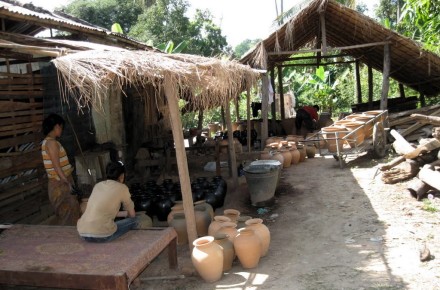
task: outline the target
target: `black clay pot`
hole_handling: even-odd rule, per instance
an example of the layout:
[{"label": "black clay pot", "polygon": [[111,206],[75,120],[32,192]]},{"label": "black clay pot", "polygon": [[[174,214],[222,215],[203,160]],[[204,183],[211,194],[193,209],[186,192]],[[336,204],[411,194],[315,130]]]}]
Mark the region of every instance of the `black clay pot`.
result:
[{"label": "black clay pot", "polygon": [[204,189],[198,184],[193,187],[192,192],[193,202],[195,202],[204,199]]},{"label": "black clay pot", "polygon": [[209,183],[206,177],[198,177],[197,180],[197,182],[202,189],[204,189],[208,187]]},{"label": "black clay pot", "polygon": [[219,207],[219,201],[217,197],[215,195],[213,191],[209,192],[210,193],[205,194],[205,199],[206,203],[210,204],[213,208],[213,210],[214,210]]},{"label": "black clay pot", "polygon": [[169,197],[165,196],[162,196],[156,203],[155,213],[159,221],[167,221],[168,214],[171,212],[171,209],[174,204]]},{"label": "black clay pot", "polygon": [[136,200],[135,207],[135,211],[145,211],[147,215],[152,216],[152,201],[150,196],[146,195],[140,195]]},{"label": "black clay pot", "polygon": [[171,180],[173,179],[164,179],[163,183],[162,184],[162,185],[165,189],[169,191],[173,189],[174,185],[173,181]]}]

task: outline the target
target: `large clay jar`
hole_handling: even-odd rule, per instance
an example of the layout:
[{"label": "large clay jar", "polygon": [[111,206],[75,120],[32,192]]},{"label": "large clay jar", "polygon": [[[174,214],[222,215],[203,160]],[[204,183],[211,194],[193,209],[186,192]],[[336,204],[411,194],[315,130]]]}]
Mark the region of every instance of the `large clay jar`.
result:
[{"label": "large clay jar", "polygon": [[276,160],[280,162],[282,164],[284,164],[284,159],[283,155],[278,152],[273,152],[273,153],[270,159],[272,160]]},{"label": "large clay jar", "polygon": [[180,245],[189,243],[188,242],[187,229],[186,225],[186,221],[184,213],[176,213],[170,223],[170,227],[171,225],[175,230],[177,234],[177,243]]},{"label": "large clay jar", "polygon": [[250,216],[242,216],[240,215],[237,220],[237,227],[238,229],[242,228],[246,226],[245,222],[250,219],[252,219],[252,217]]},{"label": "large clay jar", "polygon": [[213,282],[217,281],[222,277],[223,271],[223,252],[222,248],[218,244],[214,242],[214,237],[210,236],[206,236],[196,239],[193,243],[194,247],[192,251],[191,258],[193,264],[196,270],[203,279],[207,282]]},{"label": "large clay jar", "polygon": [[230,222],[225,222],[221,223],[220,229],[215,233],[218,234],[223,233],[228,235],[228,239],[232,242],[233,242],[237,234],[237,228],[236,230],[237,225],[236,223]]},{"label": "large clay jar", "polygon": [[235,257],[235,252],[233,244],[228,238],[228,235],[221,233],[214,235],[215,240],[214,241],[222,248],[223,252],[223,272],[229,271],[232,267],[232,264]]},{"label": "large clay jar", "polygon": [[194,203],[195,208],[196,207],[199,206],[204,207],[206,212],[208,213],[212,220],[214,216],[214,212],[213,208],[210,204],[205,201],[207,200],[201,200]]},{"label": "large clay jar", "polygon": [[171,208],[171,212],[168,214],[167,221],[169,226],[176,213],[182,213],[184,212],[183,205],[182,203],[178,203],[180,204],[176,204]]},{"label": "large clay jar", "polygon": [[297,145],[297,147],[299,151],[300,155],[299,162],[304,162],[306,158],[306,150],[305,146],[301,144],[302,145]]},{"label": "large clay jar", "polygon": [[267,253],[269,248],[270,242],[270,232],[268,228],[263,224],[263,220],[259,218],[256,218],[246,221],[247,228],[253,230],[260,239],[262,244],[261,252],[261,256],[264,257]]},{"label": "large clay jar", "polygon": [[326,127],[322,128],[322,130],[324,137],[327,141],[328,149],[329,152],[337,152],[337,147],[341,151],[343,148],[344,140],[340,139],[346,136],[347,130],[345,127],[339,126],[329,126],[331,127]]},{"label": "large clay jar", "polygon": [[297,148],[296,145],[295,147],[292,147],[291,151],[290,149],[291,156],[292,154],[292,164],[298,164],[300,161],[300,152]]},{"label": "large clay jar", "polygon": [[234,249],[237,256],[242,266],[247,269],[257,267],[261,256],[261,251],[262,245],[260,239],[252,229],[243,228],[239,230],[239,231],[234,241]]},{"label": "large clay jar", "polygon": [[262,151],[260,157],[261,160],[267,160],[271,159],[271,156],[270,151]]},{"label": "large clay jar", "polygon": [[231,222],[230,218],[229,218],[225,216],[215,216],[214,219],[214,221],[212,221],[208,228],[208,235],[210,236],[214,236],[219,229],[221,228],[221,224],[225,222]]},{"label": "large clay jar", "polygon": [[233,209],[225,209],[223,213],[225,214],[223,215],[231,219],[231,222],[236,223],[238,218],[240,215],[240,211]]},{"label": "large clay jar", "polygon": [[306,152],[307,158],[314,158],[316,153],[316,147],[313,145],[306,145]]},{"label": "large clay jar", "polygon": [[199,237],[208,235],[208,228],[211,222],[211,217],[207,211],[206,210],[204,205],[199,205],[194,207],[194,212],[196,224],[196,227],[197,233]]},{"label": "large clay jar", "polygon": [[[342,126],[346,128],[349,132],[350,135],[348,136],[347,137],[349,145],[353,148],[359,145],[364,141],[365,133],[365,129],[360,127],[364,126],[364,123],[357,121],[351,121],[344,123]],[[352,131],[356,131],[352,133],[351,134]]]},{"label": "large clay jar", "polygon": [[280,152],[282,155],[284,160],[283,164],[283,168],[287,168],[291,166],[292,159],[292,155],[290,153],[288,149],[281,149]]}]

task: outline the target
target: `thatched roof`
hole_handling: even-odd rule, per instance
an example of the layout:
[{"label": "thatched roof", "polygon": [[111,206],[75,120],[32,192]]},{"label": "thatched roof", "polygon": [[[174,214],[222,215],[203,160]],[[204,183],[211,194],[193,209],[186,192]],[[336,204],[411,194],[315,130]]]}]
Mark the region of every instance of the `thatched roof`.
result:
[{"label": "thatched roof", "polygon": [[140,88],[152,85],[156,87],[157,91],[161,90],[163,83],[172,83],[184,98],[192,104],[192,109],[204,109],[223,105],[229,100],[238,96],[242,91],[255,85],[260,74],[248,66],[232,61],[181,54],[166,54],[147,51],[131,51],[125,50],[120,52],[102,51],[85,51],[71,54],[57,58],[52,61],[55,65],[65,85],[64,96],[72,95],[80,106],[92,106],[97,109],[101,109],[103,101],[107,96],[107,90],[116,87],[123,90],[125,86],[133,86]]},{"label": "thatched roof", "polygon": [[[427,95],[436,95],[440,93],[440,56],[425,50],[416,42],[382,26],[374,20],[358,12],[344,6],[333,0],[314,0],[309,3],[282,26],[241,58],[240,62],[259,68],[268,68],[288,60],[289,54],[272,54],[276,52],[297,51],[304,47],[315,48],[320,34],[320,11],[324,16],[325,20],[326,38],[328,48],[350,46],[374,43],[389,42],[391,53],[391,68],[390,77],[403,84]],[[342,51],[343,54],[351,56],[363,63],[370,64],[375,70],[383,71],[384,48],[382,44],[374,46],[354,48]]]}]

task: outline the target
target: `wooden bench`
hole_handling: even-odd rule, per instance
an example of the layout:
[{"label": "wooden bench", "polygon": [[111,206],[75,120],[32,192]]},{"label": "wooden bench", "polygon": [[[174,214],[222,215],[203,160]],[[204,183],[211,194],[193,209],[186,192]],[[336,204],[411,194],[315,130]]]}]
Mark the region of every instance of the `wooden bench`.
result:
[{"label": "wooden bench", "polygon": [[177,234],[173,228],[151,228],[147,230],[133,230],[113,241],[108,243],[89,243],[80,239],[75,227],[32,225],[16,225],[0,233],[0,289],[2,284],[13,285],[26,285],[30,286],[79,289],[128,289],[131,283],[163,250],[168,249],[169,268],[177,268],[177,255],[176,248]]}]

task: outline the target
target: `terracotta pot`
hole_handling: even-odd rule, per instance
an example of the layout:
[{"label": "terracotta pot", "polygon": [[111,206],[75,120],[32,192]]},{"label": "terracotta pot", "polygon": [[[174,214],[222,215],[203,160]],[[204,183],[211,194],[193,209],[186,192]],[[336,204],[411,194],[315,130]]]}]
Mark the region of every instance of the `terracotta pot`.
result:
[{"label": "terracotta pot", "polygon": [[199,237],[208,235],[208,228],[211,222],[211,218],[210,214],[206,210],[206,206],[204,205],[199,205],[194,207],[194,212],[196,224],[196,227],[197,233]]},{"label": "terracotta pot", "polygon": [[349,136],[346,137],[351,140],[353,141],[348,141],[349,144],[352,148],[359,145],[364,141],[365,135],[365,128],[358,128],[365,125],[364,124],[363,122],[355,121],[348,122],[342,125],[349,131],[349,135],[351,131],[355,131],[356,129],[356,132],[355,132]]},{"label": "terracotta pot", "polygon": [[215,216],[214,218],[214,222],[213,220],[208,228],[208,235],[210,236],[214,236],[221,227],[221,224],[225,222],[231,222],[230,218],[229,218],[225,216]]},{"label": "terracotta pot", "polygon": [[217,281],[222,277],[223,271],[223,250],[218,244],[214,242],[214,237],[207,236],[196,239],[193,243],[194,247],[192,251],[191,258],[193,264],[196,270],[203,279],[207,282],[213,282]]},{"label": "terracotta pot", "polygon": [[340,139],[347,135],[347,130],[345,127],[339,126],[329,126],[331,127],[326,127],[322,128],[322,130],[324,137],[327,141],[328,149],[329,152],[337,152],[337,147],[338,145],[341,151],[343,148],[344,140]]},{"label": "terracotta pot", "polygon": [[209,214],[211,218],[211,220],[213,219],[214,215],[214,210],[212,206],[208,203],[207,204],[206,200],[201,200],[196,202],[195,201],[194,206],[203,205],[205,206],[205,209]]},{"label": "terracotta pot", "polygon": [[262,151],[260,157],[261,160],[269,160],[271,159],[271,155],[269,151]]},{"label": "terracotta pot", "polygon": [[283,157],[284,161],[283,164],[283,168],[287,168],[291,166],[292,158],[292,156],[289,150],[285,149],[281,149],[280,152]]},{"label": "terracotta pot", "polygon": [[242,266],[247,269],[257,267],[261,256],[261,250],[262,246],[261,241],[254,231],[252,229],[244,228],[240,229],[234,241],[234,249],[239,260]]},{"label": "terracotta pot", "polygon": [[272,160],[276,160],[280,162],[282,164],[284,164],[284,159],[283,155],[278,152],[274,151],[270,159]]},{"label": "terracotta pot", "polygon": [[292,156],[292,164],[298,164],[300,161],[300,152],[297,148],[296,145],[295,148],[290,150],[290,152]]},{"label": "terracotta pot", "polygon": [[228,238],[228,235],[226,234],[219,233],[214,236],[215,240],[213,241],[216,243],[222,248],[223,252],[223,272],[229,271],[232,267],[233,260],[235,259],[235,252],[233,244]]},{"label": "terracotta pot", "polygon": [[263,224],[263,220],[258,218],[254,218],[247,221],[246,222],[247,228],[252,229],[260,239],[261,241],[262,246],[261,251],[261,256],[263,257],[267,254],[269,247],[271,238],[269,229]]},{"label": "terracotta pot", "polygon": [[173,218],[176,213],[184,213],[183,204],[176,204],[171,208],[171,212],[168,214],[167,219],[168,224],[170,225]]},{"label": "terracotta pot", "polygon": [[237,225],[236,223],[230,222],[225,222],[221,223],[220,229],[215,233],[218,234],[223,233],[228,235],[228,239],[232,242],[233,242],[237,234],[237,228],[236,230]]},{"label": "terracotta pot", "polygon": [[236,223],[237,219],[240,215],[240,211],[233,209],[225,209],[223,213],[225,214],[223,215],[231,219],[231,222]]},{"label": "terracotta pot", "polygon": [[187,244],[188,242],[187,229],[186,225],[186,221],[184,213],[176,213],[170,223],[170,227],[171,225],[175,230],[177,234],[177,241],[178,245]]},{"label": "terracotta pot", "polygon": [[304,162],[306,158],[306,149],[304,145],[300,144],[298,144],[297,147],[300,154],[299,162]]},{"label": "terracotta pot", "polygon": [[306,148],[306,152],[307,158],[314,158],[316,153],[316,147],[313,145],[307,145]]},{"label": "terracotta pot", "polygon": [[238,229],[242,228],[246,226],[245,222],[250,219],[252,219],[252,217],[250,216],[239,216],[237,220],[237,227]]},{"label": "terracotta pot", "polygon": [[373,121],[369,122],[373,117],[374,119],[374,115],[361,114],[357,113],[358,114],[352,114],[348,116],[346,116],[346,120],[347,119],[358,121],[364,123],[364,133],[365,137],[363,138],[369,138],[372,134],[374,123]]}]

